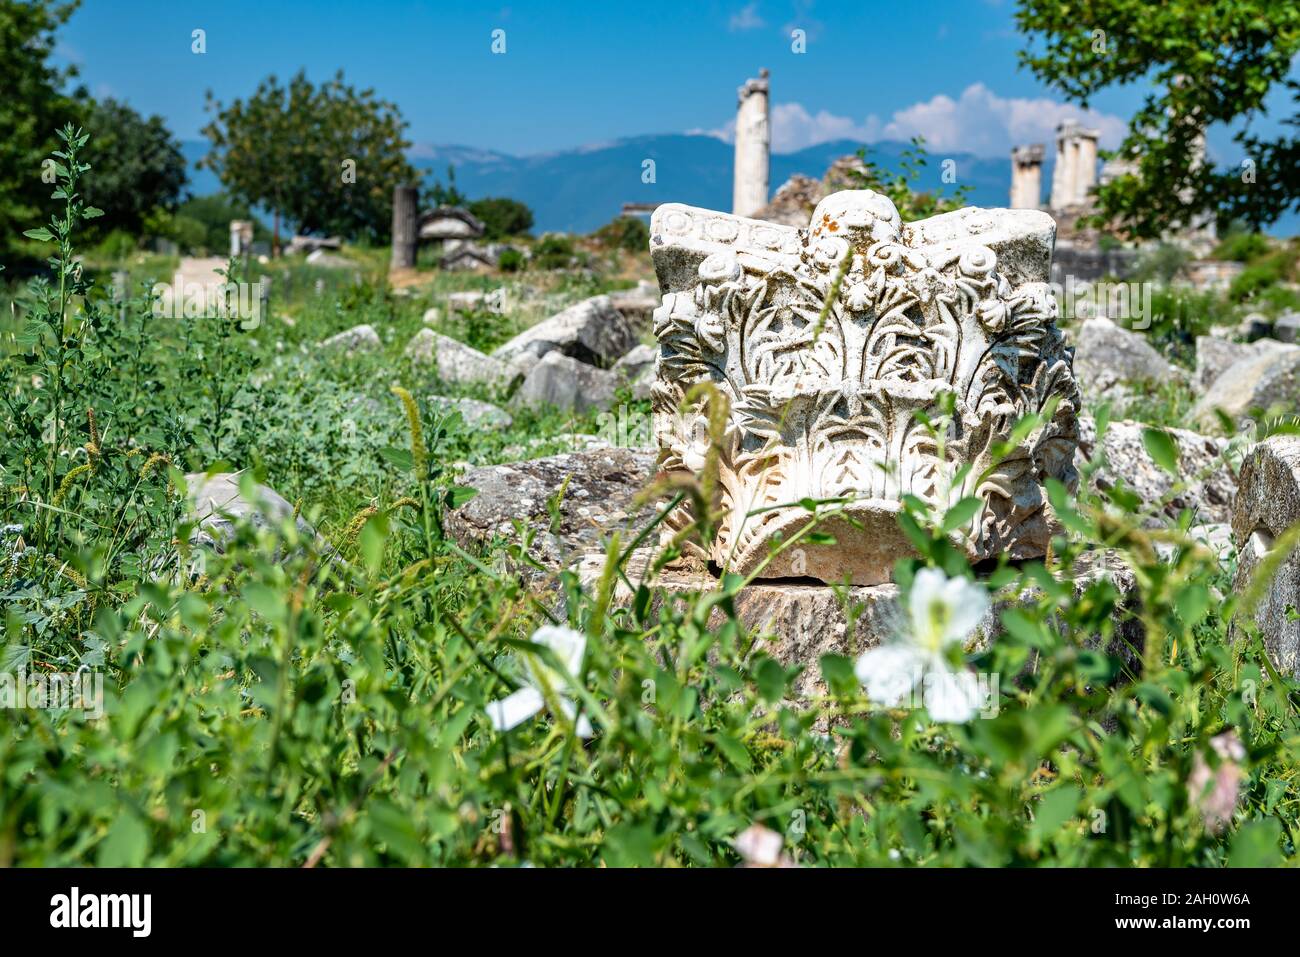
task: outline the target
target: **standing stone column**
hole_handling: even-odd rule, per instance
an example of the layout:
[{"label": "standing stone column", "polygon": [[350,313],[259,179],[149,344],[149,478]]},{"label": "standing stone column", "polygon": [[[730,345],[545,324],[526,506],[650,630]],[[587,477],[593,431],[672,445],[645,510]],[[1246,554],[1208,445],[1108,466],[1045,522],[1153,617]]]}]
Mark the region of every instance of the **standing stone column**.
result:
[{"label": "standing stone column", "polygon": [[761,69],[759,79],[749,79],[738,91],[738,107],[735,137],[735,157],[733,203],[733,211],[736,215],[749,217],[768,203],[770,154],[769,89],[769,70]]},{"label": "standing stone column", "polygon": [[238,258],[243,256],[250,250],[254,231],[254,222],[243,220],[231,220],[229,225],[230,233],[230,257]]},{"label": "standing stone column", "polygon": [[1097,176],[1098,144],[1098,130],[1079,129],[1076,144],[1077,152],[1075,190],[1075,200],[1077,204],[1084,205],[1091,201],[1090,195],[1096,184]]},{"label": "standing stone column", "polygon": [[1070,119],[1062,122],[1057,128],[1056,157],[1050,205],[1054,210],[1087,205],[1090,201],[1090,192],[1096,184],[1099,130],[1085,129],[1077,120]]},{"label": "standing stone column", "polygon": [[1073,168],[1074,155],[1071,146],[1072,121],[1066,121],[1057,126],[1056,147],[1051,194],[1049,204],[1053,209],[1062,209],[1072,204],[1074,175]]},{"label": "standing stone column", "polygon": [[1045,149],[1043,144],[1015,146],[1012,150],[1012,175],[1010,195],[1010,208],[1037,209],[1041,206],[1042,171]]},{"label": "standing stone column", "polygon": [[392,250],[391,269],[411,268],[415,265],[418,240],[418,188],[412,185],[405,185],[394,188],[392,232]]}]

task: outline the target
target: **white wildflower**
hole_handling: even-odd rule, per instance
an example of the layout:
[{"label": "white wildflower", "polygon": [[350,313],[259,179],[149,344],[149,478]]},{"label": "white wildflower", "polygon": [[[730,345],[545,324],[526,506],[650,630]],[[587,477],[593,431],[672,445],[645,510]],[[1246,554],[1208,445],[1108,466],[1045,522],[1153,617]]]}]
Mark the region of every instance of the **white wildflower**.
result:
[{"label": "white wildflower", "polygon": [[960,647],[977,627],[990,606],[986,590],[964,577],[949,578],[939,569],[925,568],[915,574],[908,600],[908,614],[905,626],[895,641],[867,651],[858,659],[854,671],[870,699],[886,706],[896,706],[920,690],[922,703],[936,722],[964,722],[976,715],[983,701],[976,674],[964,669],[955,670],[946,657],[953,646]]},{"label": "white wildflower", "polygon": [[[577,708],[565,692],[570,689],[570,680],[580,680],[582,662],[585,654],[586,635],[569,628],[558,626],[544,626],[537,629],[530,641],[548,648],[556,655],[564,670],[562,674],[542,661],[538,655],[525,654],[526,684],[507,697],[488,703],[486,713],[497,731],[508,731],[548,707],[547,693],[571,724],[576,719]],[[592,735],[592,727],[586,716],[577,717],[576,732],[583,739]]]}]

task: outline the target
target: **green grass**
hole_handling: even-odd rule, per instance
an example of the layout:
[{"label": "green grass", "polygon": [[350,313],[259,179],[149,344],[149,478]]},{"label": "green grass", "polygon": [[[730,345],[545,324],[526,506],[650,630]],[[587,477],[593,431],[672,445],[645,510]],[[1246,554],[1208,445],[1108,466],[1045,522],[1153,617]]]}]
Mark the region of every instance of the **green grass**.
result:
[{"label": "green grass", "polygon": [[[508,537],[468,555],[443,534],[446,511],[466,498],[451,463],[500,461],[511,446],[594,428],[593,420],[520,412],[511,430],[489,432],[435,419],[420,397],[454,390],[403,359],[402,347],[446,293],[499,280],[429,274],[403,295],[385,285],[380,251],[363,252],[362,280],[274,263],[273,316],[248,333],[215,321],[152,320],[147,300],[111,305],[72,266],[80,207],[60,210],[46,249],[70,269],[3,321],[4,442],[0,449],[1,673],[90,671],[104,680],[105,716],[35,707],[0,709],[0,865],[596,865],[733,866],[735,837],[756,822],[781,834],[787,854],[804,865],[998,865],[1209,866],[1293,862],[1300,833],[1300,685],[1272,669],[1248,613],[1258,590],[1231,588],[1233,570],[1186,540],[1182,525],[1118,487],[1099,497],[1049,489],[1063,528],[1052,545],[1055,566],[1104,541],[1131,570],[1137,584],[1127,602],[1108,578],[1075,593],[1038,563],[999,563],[982,584],[1003,599],[1032,594],[1001,615],[1005,636],[964,653],[959,666],[1002,677],[995,715],[955,725],[868,701],[847,658],[832,654],[800,664],[824,678],[827,694],[804,701],[791,692],[797,670],[775,661],[763,636],[734,617],[735,576],[697,600],[660,600],[631,580],[632,601],[613,597],[630,542],[610,540],[605,577],[583,587],[572,574],[519,574],[528,559]],[[220,460],[274,486],[323,532],[323,542],[302,537],[295,525],[243,526],[221,554],[191,549],[179,474]],[[563,303],[627,280],[623,262],[616,271],[512,276],[517,310],[440,322],[485,349]],[[528,639],[542,623],[566,624],[587,637],[579,672],[546,689],[551,708],[508,732],[493,730],[486,707],[528,681],[526,655],[558,663]],[[1241,795],[1225,827],[1209,820],[1188,784],[1198,767],[1223,767],[1212,740],[1229,730],[1244,742]],[[904,588],[921,566],[972,574],[946,536],[968,502],[941,516],[909,501],[904,519],[919,555],[898,569]],[[375,325],[385,344],[375,355],[320,353],[319,340],[363,321]],[[1143,648],[1105,650],[1117,617],[1139,618],[1148,638]],[[580,740],[555,694],[568,696],[596,731]],[[417,398],[413,419],[392,386]],[[1157,541],[1176,545],[1172,559],[1157,557]]]}]

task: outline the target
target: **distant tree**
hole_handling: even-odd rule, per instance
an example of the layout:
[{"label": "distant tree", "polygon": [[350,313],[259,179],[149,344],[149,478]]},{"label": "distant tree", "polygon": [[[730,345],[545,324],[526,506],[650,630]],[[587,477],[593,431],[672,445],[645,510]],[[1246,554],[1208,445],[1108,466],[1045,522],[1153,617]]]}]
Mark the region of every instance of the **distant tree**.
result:
[{"label": "distant tree", "polygon": [[557,233],[546,233],[534,247],[531,262],[535,268],[547,270],[570,268],[574,263],[576,257],[573,241],[569,236]]},{"label": "distant tree", "polygon": [[209,95],[209,109],[215,117],[204,129],[212,148],[200,164],[216,173],[229,193],[243,201],[271,209],[274,220],[273,246],[278,254],[281,218],[289,220],[303,233],[336,233],[353,238],[379,240],[390,231],[393,188],[418,176],[404,155],[410,143],[402,137],[406,126],[396,105],[377,98],[372,90],[358,90],[344,82],[342,71],[318,88],[301,71],[283,87],[273,75],[262,82],[251,97],[224,106]]},{"label": "distant tree", "polygon": [[532,211],[523,203],[513,199],[498,197],[489,197],[470,202],[467,210],[484,223],[486,239],[497,240],[526,234],[532,228],[534,220]]},{"label": "distant tree", "polygon": [[454,165],[449,164],[447,170],[447,185],[443,184],[441,180],[435,179],[432,186],[427,188],[425,196],[426,205],[433,207],[442,206],[460,207],[468,204],[468,198],[456,187]]},{"label": "distant tree", "polygon": [[169,222],[161,222],[159,231],[185,246],[194,249],[201,248],[210,253],[224,254],[229,247],[229,224],[231,220],[250,220],[254,222],[254,240],[266,240],[270,234],[263,223],[257,219],[248,205],[223,193],[189,198],[179,206]]},{"label": "distant tree", "polygon": [[1219,243],[1213,252],[1213,258],[1236,261],[1245,263],[1267,254],[1272,248],[1267,238],[1263,234],[1236,226],[1223,234]]},{"label": "distant tree", "polygon": [[[1151,238],[1210,215],[1223,227],[1236,218],[1258,228],[1300,204],[1300,140],[1292,133],[1269,138],[1254,136],[1249,120],[1263,112],[1266,97],[1278,87],[1290,91],[1294,109],[1285,126],[1300,125],[1300,82],[1289,75],[1300,44],[1300,5],[1282,0],[1092,0],[1073,4],[1054,0],[1021,0],[1015,19],[1033,46],[1019,57],[1038,77],[1085,107],[1094,95],[1112,86],[1138,82],[1151,89],[1129,126],[1129,133],[1116,154],[1138,165],[1136,174],[1121,176],[1097,190],[1101,217],[1140,237]],[[1215,123],[1234,124],[1233,137],[1249,159],[1249,166],[1217,171],[1197,158],[1206,128]]]},{"label": "distant tree", "polygon": [[49,63],[56,42],[54,33],[75,11],[80,0],[0,0],[0,243],[7,243],[32,221],[43,218],[40,213],[54,188],[48,175],[42,180],[42,162],[56,145],[54,131],[71,117],[72,101],[62,91],[67,80],[76,74],[74,68],[60,69]]},{"label": "distant tree", "polygon": [[499,257],[497,266],[500,271],[509,273],[518,272],[523,269],[525,262],[524,254],[519,250],[512,247],[508,247],[502,251]]},{"label": "distant tree", "polygon": [[631,252],[643,252],[649,249],[649,227],[643,218],[632,216],[620,216],[598,229],[594,236],[601,244],[610,249],[619,249]]},{"label": "distant tree", "polygon": [[137,234],[147,218],[155,209],[175,210],[187,182],[186,161],[180,147],[160,116],[154,115],[146,119],[129,106],[112,99],[87,104],[83,126],[94,133],[85,151],[85,160],[91,164],[94,174],[85,178],[81,191],[87,203],[104,210],[104,217],[94,221],[98,235],[117,229]]},{"label": "distant tree", "polygon": [[1172,282],[1183,270],[1191,258],[1191,254],[1181,246],[1171,243],[1161,242],[1145,248],[1135,270],[1137,278],[1158,280],[1166,285]]}]

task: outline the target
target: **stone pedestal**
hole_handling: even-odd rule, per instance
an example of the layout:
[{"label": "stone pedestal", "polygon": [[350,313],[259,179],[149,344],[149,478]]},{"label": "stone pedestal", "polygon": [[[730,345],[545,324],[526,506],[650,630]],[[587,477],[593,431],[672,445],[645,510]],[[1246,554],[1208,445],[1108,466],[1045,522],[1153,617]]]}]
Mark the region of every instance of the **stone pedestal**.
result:
[{"label": "stone pedestal", "polygon": [[[755,645],[787,667],[798,665],[805,667],[793,686],[802,698],[812,697],[826,692],[818,662],[823,655],[836,654],[853,658],[893,637],[905,617],[898,585],[891,583],[866,586],[832,586],[800,581],[757,581],[742,589],[732,601],[738,618],[746,627],[763,633]],[[655,594],[655,606],[664,601],[684,601],[718,590],[718,579],[701,568],[669,567],[645,582]],[[1122,596],[1131,596],[1136,588],[1133,573],[1110,552],[1091,553],[1075,567],[1073,577],[1076,595],[1102,576],[1109,576]],[[1123,609],[1124,601],[1113,617],[1115,628],[1106,651],[1124,659],[1136,669],[1143,640],[1140,622]],[[1016,599],[996,600],[978,629],[977,642],[995,640],[1001,632],[1000,613],[1011,604],[1031,605],[1042,597],[1035,592]],[[581,582],[592,590],[600,580],[605,560],[603,554],[585,555],[578,569]],[[624,566],[625,577],[635,585],[642,583],[653,554],[649,548],[635,552]],[[628,605],[634,593],[619,581],[612,602]],[[726,619],[722,611],[714,608],[709,627],[720,627]]]}]

